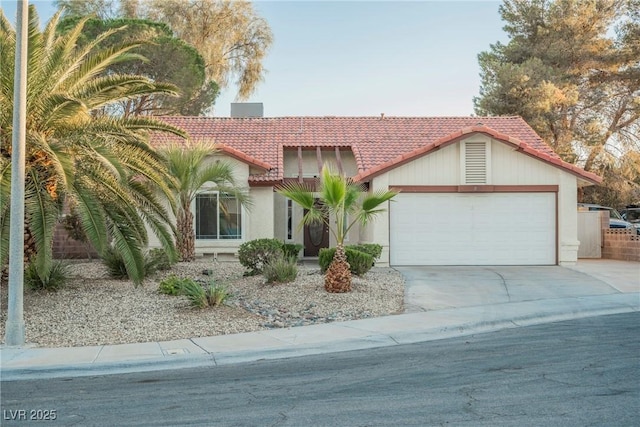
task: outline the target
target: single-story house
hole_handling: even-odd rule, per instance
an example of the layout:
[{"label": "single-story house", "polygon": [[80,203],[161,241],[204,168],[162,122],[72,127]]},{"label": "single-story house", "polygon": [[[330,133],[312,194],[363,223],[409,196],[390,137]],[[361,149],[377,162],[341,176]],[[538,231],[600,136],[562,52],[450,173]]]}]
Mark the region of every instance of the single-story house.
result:
[{"label": "single-story house", "polygon": [[[194,204],[197,255],[235,253],[241,243],[258,238],[275,238],[304,245],[304,257],[316,257],[320,248],[334,245],[328,230],[322,225],[299,227],[303,214],[302,209],[276,192],[277,186],[289,180],[313,183],[325,162],[332,162],[336,168],[371,191],[392,189],[401,191],[386,207],[386,212],[365,228],[351,229],[346,244],[373,242],[383,246],[383,255],[376,265],[542,265],[571,264],[577,260],[577,188],[602,182],[598,176],[561,160],[521,117],[381,117],[161,117],[164,121],[183,129],[195,140],[213,140],[221,148],[214,161],[223,159],[233,164],[237,180],[248,188],[254,204],[248,210],[227,195],[210,192],[199,194]],[[164,134],[153,136],[152,144],[158,146],[181,141],[175,136]]]}]

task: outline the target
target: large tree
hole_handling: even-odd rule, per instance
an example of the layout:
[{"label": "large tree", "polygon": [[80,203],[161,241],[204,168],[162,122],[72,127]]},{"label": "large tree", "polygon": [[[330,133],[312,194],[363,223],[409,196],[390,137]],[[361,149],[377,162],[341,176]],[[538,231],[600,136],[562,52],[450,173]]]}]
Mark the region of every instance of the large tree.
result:
[{"label": "large tree", "polygon": [[189,141],[183,144],[177,144],[164,147],[159,150],[165,161],[171,174],[175,179],[172,183],[171,188],[174,200],[174,214],[176,218],[176,225],[175,236],[177,249],[182,261],[193,261],[195,257],[195,243],[194,218],[191,205],[199,192],[212,190],[231,195],[245,206],[250,205],[250,200],[247,194],[239,186],[233,175],[233,167],[228,163],[220,161],[212,161],[212,156],[216,154],[218,150],[215,144],[201,141],[197,142]]},{"label": "large tree", "polygon": [[[107,19],[103,20],[93,18],[85,22],[82,35],[78,41],[81,47],[94,40],[100,34],[111,30],[120,29],[117,33],[103,41],[101,47],[109,47],[121,44],[135,42],[140,44],[133,52],[145,57],[144,61],[130,61],[114,64],[104,70],[104,74],[131,74],[145,76],[154,81],[172,82],[179,90],[179,97],[160,94],[149,95],[133,99],[124,100],[120,103],[111,107],[110,114],[128,115],[201,115],[213,105],[218,94],[218,86],[212,79],[207,81],[204,60],[197,50],[182,40],[173,36],[170,28],[165,24],[147,20],[126,18],[122,19]],[[60,24],[58,30],[64,32],[75,27],[81,19],[76,17],[64,19]]]},{"label": "large tree", "polygon": [[56,0],[57,7],[64,8],[66,16],[84,16],[92,13],[103,19],[117,17],[144,18],[167,23],[177,36],[196,48],[205,60],[207,78],[216,82],[224,90],[232,83],[236,84],[238,100],[247,99],[256,89],[258,85],[264,78],[265,71],[263,61],[273,41],[273,35],[267,22],[256,13],[251,3],[245,1],[213,0]]},{"label": "large tree", "polygon": [[[42,31],[35,7],[29,6],[28,67],[26,113],[26,162],[25,201],[26,254],[43,280],[47,280],[51,267],[54,229],[66,205],[79,216],[83,231],[99,253],[104,254],[111,244],[123,257],[127,271],[132,280],[139,282],[144,276],[144,252],[148,238],[146,226],[150,227],[170,254],[175,256],[170,215],[157,195],[158,189],[168,195],[170,178],[162,160],[146,142],[150,131],[183,134],[180,130],[159,121],[141,117],[120,117],[94,113],[112,104],[128,99],[157,94],[175,94],[175,87],[135,75],[102,75],[105,68],[122,61],[142,59],[129,52],[137,46],[131,43],[102,50],[96,47],[113,32],[102,33],[83,48],[77,48],[77,41],[82,32],[84,21],[63,35],[55,34],[60,15],[55,15]],[[13,72],[3,72],[0,76],[0,264],[6,261],[9,237],[11,163],[12,149]],[[15,30],[0,10],[0,62],[5,70],[12,70],[15,58],[16,38]]]},{"label": "large tree", "polygon": [[586,170],[600,172],[607,167],[615,166],[626,152],[640,150],[640,60],[638,0],[506,0],[499,10],[506,24],[504,29],[510,39],[507,44],[497,43],[479,55],[482,82],[479,96],[474,99],[476,113],[480,115],[495,115],[514,114],[521,115],[565,160],[581,164]]},{"label": "large tree", "polygon": [[[342,293],[351,291],[351,276],[350,267],[347,261],[344,246],[344,241],[350,229],[357,224],[365,226],[379,214],[385,211],[380,206],[392,199],[397,193],[393,191],[366,192],[364,187],[355,183],[349,178],[337,172],[329,165],[325,165],[321,171],[317,193],[304,183],[294,182],[285,183],[277,192],[292,200],[303,208],[306,212],[301,222],[308,225],[313,223],[324,222],[336,240],[336,251],[334,257],[325,274],[325,289],[332,293]],[[318,198],[320,203],[315,202]]]}]

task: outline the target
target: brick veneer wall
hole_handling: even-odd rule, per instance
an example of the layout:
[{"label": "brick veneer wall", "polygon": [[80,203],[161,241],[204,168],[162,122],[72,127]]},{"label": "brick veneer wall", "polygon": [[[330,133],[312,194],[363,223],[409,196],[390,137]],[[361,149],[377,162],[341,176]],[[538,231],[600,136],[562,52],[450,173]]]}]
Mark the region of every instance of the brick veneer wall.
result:
[{"label": "brick veneer wall", "polygon": [[605,229],[603,232],[603,239],[602,258],[622,260],[633,261],[640,261],[640,235],[637,234],[635,229]]}]

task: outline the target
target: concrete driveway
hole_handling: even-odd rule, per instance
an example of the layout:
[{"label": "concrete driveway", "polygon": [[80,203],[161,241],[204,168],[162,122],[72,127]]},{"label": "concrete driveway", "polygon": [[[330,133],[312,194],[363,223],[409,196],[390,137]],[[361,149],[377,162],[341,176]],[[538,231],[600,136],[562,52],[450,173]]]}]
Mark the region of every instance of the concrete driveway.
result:
[{"label": "concrete driveway", "polygon": [[547,266],[439,266],[417,267],[395,267],[405,278],[405,313],[516,302],[636,292],[640,292],[640,263],[614,260],[581,260],[573,267]]}]

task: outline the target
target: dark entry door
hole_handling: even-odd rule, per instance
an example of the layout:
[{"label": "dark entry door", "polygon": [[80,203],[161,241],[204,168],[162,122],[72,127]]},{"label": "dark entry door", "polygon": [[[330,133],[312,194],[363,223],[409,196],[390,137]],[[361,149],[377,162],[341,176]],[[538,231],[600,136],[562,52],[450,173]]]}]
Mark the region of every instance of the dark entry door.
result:
[{"label": "dark entry door", "polygon": [[329,230],[325,222],[323,221],[304,226],[304,256],[311,257],[317,257],[321,248],[329,248]]}]

